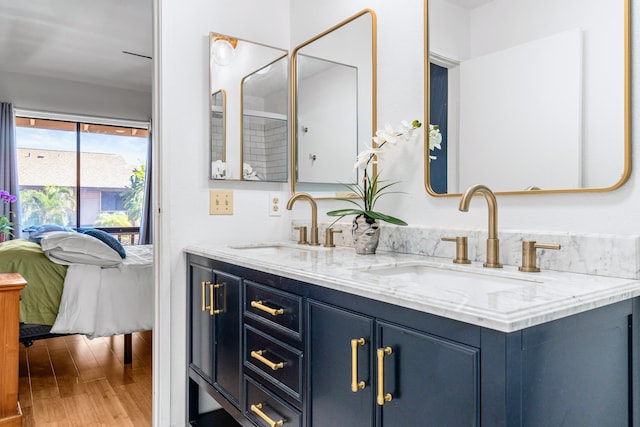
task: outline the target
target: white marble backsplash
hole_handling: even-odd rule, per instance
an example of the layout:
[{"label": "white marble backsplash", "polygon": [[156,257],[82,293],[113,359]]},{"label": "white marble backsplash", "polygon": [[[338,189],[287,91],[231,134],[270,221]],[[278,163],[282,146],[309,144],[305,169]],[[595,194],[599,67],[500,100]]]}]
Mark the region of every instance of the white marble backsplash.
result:
[{"label": "white marble backsplash", "polygon": [[[640,235],[613,235],[591,234],[574,235],[560,232],[504,230],[499,230],[500,260],[503,264],[516,266],[521,265],[523,240],[533,240],[539,243],[561,244],[561,250],[552,250],[538,249],[537,264],[542,270],[549,270],[633,279],[640,279]],[[484,261],[486,252],[486,231],[463,229],[454,229],[411,226],[403,227],[387,225],[382,223],[379,250],[411,254],[450,258],[455,258],[455,243],[442,241],[442,237],[468,236],[469,259],[473,261]],[[341,229],[342,233],[333,234],[335,246],[353,246],[351,235],[351,227],[349,223],[338,223],[333,225],[334,229]],[[305,225],[310,229],[310,222],[297,220],[292,223],[290,239],[298,241],[298,230],[293,230],[294,226]],[[329,223],[319,224],[319,240],[322,245],[325,240],[325,231]]]}]

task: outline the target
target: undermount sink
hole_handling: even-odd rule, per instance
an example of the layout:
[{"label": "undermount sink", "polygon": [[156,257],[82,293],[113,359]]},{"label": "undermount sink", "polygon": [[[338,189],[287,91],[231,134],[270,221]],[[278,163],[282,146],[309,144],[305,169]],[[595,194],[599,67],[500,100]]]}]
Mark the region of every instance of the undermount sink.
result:
[{"label": "undermount sink", "polygon": [[509,290],[518,287],[545,282],[540,278],[524,277],[522,273],[482,268],[447,266],[441,264],[425,262],[409,262],[396,264],[376,265],[353,269],[360,272],[373,275],[390,280],[404,281],[427,286],[431,285],[444,286],[452,290],[458,288],[467,290],[469,286],[481,288],[486,292],[492,292]]},{"label": "undermount sink", "polygon": [[238,250],[249,251],[254,253],[269,254],[279,254],[299,252],[303,251],[316,252],[320,252],[330,250],[320,246],[314,246],[291,243],[261,243],[259,244],[252,244],[230,245],[229,248]]}]

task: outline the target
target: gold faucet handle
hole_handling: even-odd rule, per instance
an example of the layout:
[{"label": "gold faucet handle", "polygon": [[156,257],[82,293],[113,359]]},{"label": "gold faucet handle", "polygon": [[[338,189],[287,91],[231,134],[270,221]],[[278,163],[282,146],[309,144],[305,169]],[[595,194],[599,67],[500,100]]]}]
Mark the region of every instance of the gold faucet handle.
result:
[{"label": "gold faucet handle", "polygon": [[523,272],[540,272],[540,268],[536,264],[537,249],[545,249],[558,250],[562,248],[559,244],[552,244],[538,243],[535,241],[522,241],[522,265],[518,269]]},{"label": "gold faucet handle", "polygon": [[450,242],[456,242],[456,256],[453,262],[457,264],[470,264],[471,262],[468,258],[468,240],[467,236],[458,236],[454,237],[442,237],[440,240]]},{"label": "gold faucet handle", "polygon": [[299,230],[299,239],[297,243],[300,244],[309,244],[309,243],[307,239],[307,227],[305,226],[295,226],[294,229]]},{"label": "gold faucet handle", "polygon": [[333,234],[336,233],[342,233],[342,229],[335,229],[330,227],[325,230],[325,242],[323,246],[326,247],[335,247],[335,245],[333,239]]}]

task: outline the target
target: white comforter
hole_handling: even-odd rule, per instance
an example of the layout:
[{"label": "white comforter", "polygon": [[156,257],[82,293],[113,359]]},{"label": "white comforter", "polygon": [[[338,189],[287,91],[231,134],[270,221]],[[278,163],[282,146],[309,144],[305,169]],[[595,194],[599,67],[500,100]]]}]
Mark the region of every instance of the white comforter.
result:
[{"label": "white comforter", "polygon": [[58,314],[51,331],[53,333],[75,334],[80,333],[92,337],[110,336],[152,329],[154,318],[154,292],[152,262],[152,245],[126,246],[127,256],[120,267],[104,268],[95,265],[77,264],[69,265],[64,284],[63,292]]}]

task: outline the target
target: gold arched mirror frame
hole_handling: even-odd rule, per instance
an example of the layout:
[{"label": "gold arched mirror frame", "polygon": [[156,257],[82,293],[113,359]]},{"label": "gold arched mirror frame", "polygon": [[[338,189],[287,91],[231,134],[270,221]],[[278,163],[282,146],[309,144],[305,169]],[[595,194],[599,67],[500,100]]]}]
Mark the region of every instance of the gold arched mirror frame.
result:
[{"label": "gold arched mirror frame", "polygon": [[[495,194],[511,195],[569,193],[605,192],[614,190],[622,186],[629,178],[631,171],[631,21],[630,0],[623,0],[624,24],[623,32],[624,42],[623,86],[624,90],[624,121],[622,133],[624,137],[623,146],[624,158],[620,178],[610,186],[597,186],[582,188],[574,188],[540,189],[535,188],[512,191],[503,191],[497,190]],[[429,0],[424,0],[424,49],[425,67],[424,92],[425,123],[429,123],[430,113],[430,100],[431,94],[430,85],[431,81],[430,62],[429,17]],[[425,129],[424,154],[424,185],[428,194],[435,197],[459,197],[461,193],[438,193],[431,186],[431,169],[429,159],[430,152],[429,145],[429,134]],[[545,170],[540,173],[553,173],[553,171]],[[433,153],[437,156],[437,149]]]},{"label": "gold arched mirror frame", "polygon": [[[350,194],[345,193],[345,188],[338,179],[333,183],[298,183],[298,159],[299,151],[297,146],[299,139],[298,134],[301,126],[298,115],[298,58],[302,49],[318,41],[364,16],[369,15],[371,20],[371,125],[366,137],[358,136],[359,140],[367,139],[367,143],[373,143],[371,139],[377,128],[377,18],[374,11],[367,8],[355,14],[308,40],[295,47],[292,51],[290,66],[290,102],[291,108],[290,131],[291,154],[290,158],[291,174],[291,194],[296,194],[297,191],[303,191],[312,195],[314,199],[334,199],[338,197],[350,197]],[[362,148],[356,140],[351,165],[355,162],[355,157]],[[358,118],[361,113],[358,109]]]}]

